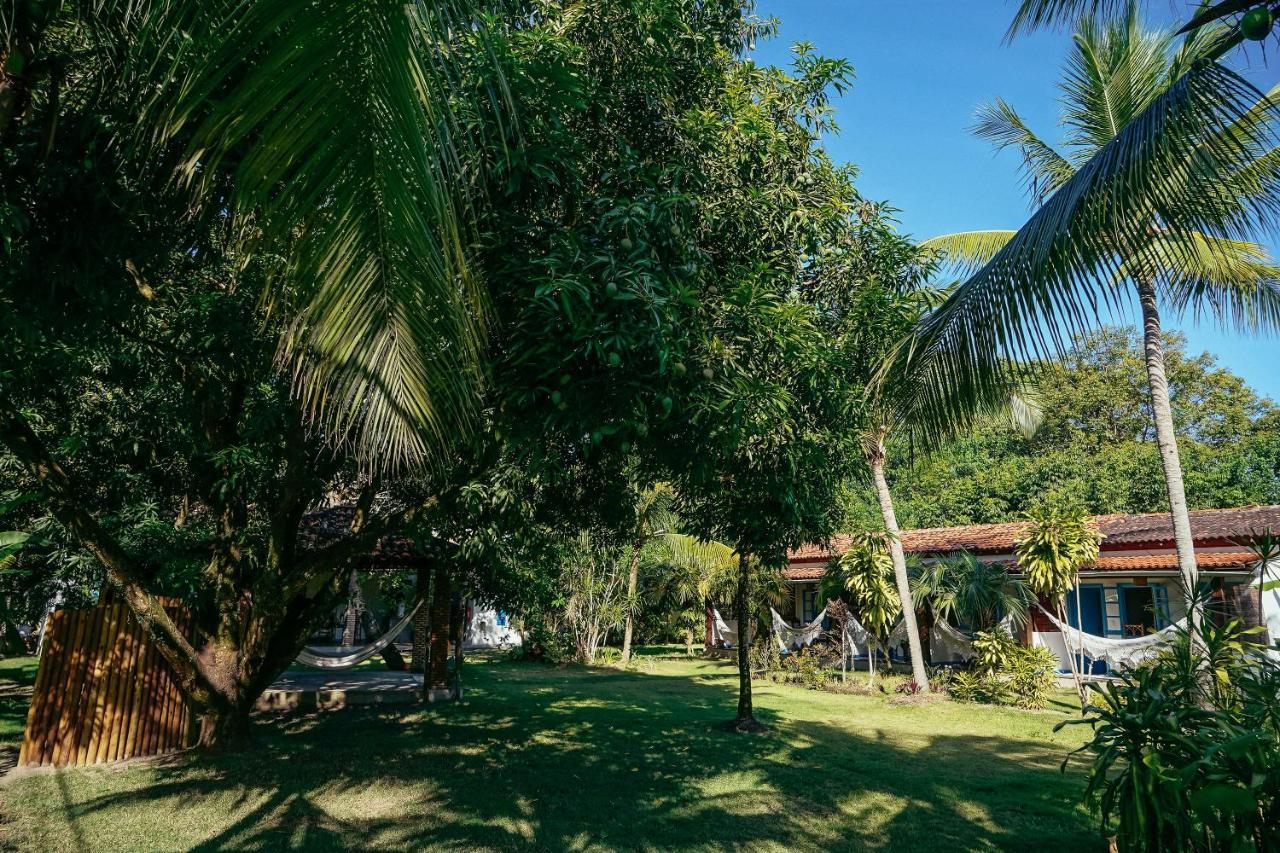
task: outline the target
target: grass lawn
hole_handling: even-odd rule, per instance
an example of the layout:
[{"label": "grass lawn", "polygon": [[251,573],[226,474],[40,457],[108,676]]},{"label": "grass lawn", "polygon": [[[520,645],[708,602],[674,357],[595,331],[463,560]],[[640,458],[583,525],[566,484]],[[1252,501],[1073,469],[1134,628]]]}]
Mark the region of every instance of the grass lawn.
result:
[{"label": "grass lawn", "polygon": [[1080,773],[1059,773],[1059,761],[1081,738],[1080,730],[1050,731],[1065,710],[1031,713],[950,703],[895,705],[889,697],[827,694],[774,685],[756,685],[757,714],[775,729],[761,736],[727,734],[715,729],[735,707],[735,669],[727,662],[648,657],[633,670],[543,667],[475,656],[465,668],[466,698],[463,703],[397,710],[352,710],[258,722],[255,746],[249,753],[57,772],[17,772],[0,787],[4,845],[24,849],[163,850],[380,848],[605,850],[822,849],[927,850],[1102,850],[1106,847],[1080,803]]}]

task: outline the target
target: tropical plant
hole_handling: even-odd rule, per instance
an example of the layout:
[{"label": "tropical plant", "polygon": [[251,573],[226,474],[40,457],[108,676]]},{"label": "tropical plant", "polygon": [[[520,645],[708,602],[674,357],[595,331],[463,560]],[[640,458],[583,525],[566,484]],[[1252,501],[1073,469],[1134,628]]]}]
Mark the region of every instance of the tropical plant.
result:
[{"label": "tropical plant", "polygon": [[1028,618],[1031,598],[1027,585],[999,563],[980,560],[967,551],[922,565],[912,576],[912,596],[917,603],[927,604],[936,619],[952,619],[965,623],[975,632],[992,630],[1007,616],[1015,626],[1024,624]]},{"label": "tropical plant", "polygon": [[[1028,526],[1015,545],[1015,555],[1024,574],[1027,588],[1033,593],[1044,598],[1055,606],[1059,621],[1066,623],[1064,604],[1068,591],[1078,589],[1078,574],[1080,569],[1095,562],[1098,556],[1101,537],[1093,520],[1078,507],[1056,507],[1047,505],[1029,511],[1026,515]],[[1069,664],[1083,709],[1086,701],[1085,690],[1077,666],[1075,655],[1065,634]]]},{"label": "tropical plant", "polygon": [[1162,348],[1160,304],[1178,311],[1207,312],[1241,330],[1274,330],[1280,323],[1280,277],[1267,252],[1250,238],[1274,222],[1280,206],[1280,159],[1276,131],[1280,100],[1259,93],[1238,75],[1215,62],[1225,34],[1219,26],[1197,29],[1180,42],[1174,33],[1145,30],[1133,2],[1117,20],[1083,17],[1077,25],[1062,84],[1067,150],[1060,152],[1033,132],[1010,105],[1000,100],[980,110],[976,132],[1001,148],[1014,147],[1022,154],[1028,189],[1037,210],[1019,232],[970,232],[935,238],[926,244],[975,271],[924,324],[903,355],[926,380],[920,384],[925,408],[964,414],[953,400],[993,394],[997,382],[1011,372],[1004,358],[1055,356],[1106,307],[1121,307],[1128,292],[1136,294],[1142,315],[1147,378],[1184,588],[1194,590],[1198,579]]},{"label": "tropical plant", "polygon": [[897,616],[902,610],[902,601],[897,591],[894,560],[889,540],[890,534],[879,532],[864,532],[852,535],[847,549],[838,559],[828,566],[821,585],[825,597],[845,600],[874,641],[868,656],[868,679],[874,684],[876,646],[885,645]]},{"label": "tropical plant", "polygon": [[576,658],[583,663],[594,663],[610,632],[621,627],[629,611],[626,590],[627,577],[623,570],[626,546],[613,545],[584,531],[567,544],[560,578],[567,596],[564,606],[564,622],[573,640]]},{"label": "tropical plant", "polygon": [[663,482],[646,489],[640,494],[635,507],[634,524],[629,532],[630,554],[628,578],[626,591],[627,603],[621,657],[624,663],[630,660],[635,613],[639,605],[637,594],[640,558],[645,546],[673,531],[676,523],[676,517],[672,508],[674,496],[669,486]]},{"label": "tropical plant", "polygon": [[955,700],[1031,708],[1043,708],[1052,694],[1056,683],[1056,656],[1047,648],[1021,645],[1002,627],[978,633],[974,637],[975,658],[973,670],[953,673],[947,690]]},{"label": "tropical plant", "polygon": [[705,628],[704,645],[709,648],[712,641],[715,602],[732,601],[736,588],[737,555],[732,548],[719,542],[700,540],[683,534],[669,533],[659,543],[660,552],[658,557],[661,574],[659,582],[655,584],[653,592],[674,602],[676,606],[696,605],[703,615]]},{"label": "tropical plant", "polygon": [[[1248,639],[1235,622],[1220,627],[1207,620],[1194,639],[1188,630],[1180,629],[1174,646],[1153,661],[1123,672],[1103,685],[1090,685],[1095,692],[1083,718],[1058,724],[1087,724],[1093,737],[1075,753],[1090,758],[1085,798],[1098,809],[1104,831],[1116,833],[1117,848],[1126,853],[1150,853],[1167,850],[1222,851],[1274,849],[1280,842],[1280,733],[1275,697],[1280,686],[1280,663]],[[1202,678],[1205,656],[1215,661],[1213,678]]]},{"label": "tropical plant", "polygon": [[1262,638],[1266,644],[1270,645],[1265,607],[1265,594],[1280,587],[1280,579],[1268,580],[1271,573],[1277,569],[1277,565],[1280,561],[1280,534],[1269,528],[1265,530],[1255,531],[1241,543],[1252,552],[1258,575],[1257,583],[1258,589],[1258,620],[1263,629]]}]

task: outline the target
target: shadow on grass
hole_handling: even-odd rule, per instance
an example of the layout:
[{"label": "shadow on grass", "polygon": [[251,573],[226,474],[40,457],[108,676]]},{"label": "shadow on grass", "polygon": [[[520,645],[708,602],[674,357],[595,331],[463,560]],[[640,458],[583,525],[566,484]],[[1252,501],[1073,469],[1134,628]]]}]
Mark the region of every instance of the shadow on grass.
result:
[{"label": "shadow on grass", "polygon": [[489,849],[676,849],[733,847],[795,849],[1099,849],[1098,837],[1077,805],[1081,781],[1058,773],[1061,752],[1042,742],[993,736],[902,733],[860,724],[856,718],[825,721],[797,720],[766,710],[759,715],[774,731],[760,736],[726,734],[716,728],[733,708],[735,692],[729,672],[692,677],[495,663],[472,667],[466,702],[413,712],[353,710],[259,722],[254,748],[245,754],[212,756],[150,770],[145,787],[64,797],[61,819],[79,837],[82,822],[155,820],[177,806],[207,809],[206,826],[174,844],[199,850],[384,848]]}]

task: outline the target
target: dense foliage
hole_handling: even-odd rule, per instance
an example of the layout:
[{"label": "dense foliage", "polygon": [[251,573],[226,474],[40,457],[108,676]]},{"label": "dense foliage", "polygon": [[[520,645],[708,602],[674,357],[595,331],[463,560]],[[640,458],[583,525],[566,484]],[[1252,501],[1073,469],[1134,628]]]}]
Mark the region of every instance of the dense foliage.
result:
[{"label": "dense foliage", "polygon": [[[1152,426],[1140,343],[1132,330],[1109,328],[1081,337],[1063,361],[1046,365],[1037,392],[1043,411],[1043,424],[1029,440],[999,424],[982,425],[929,454],[896,454],[888,474],[902,524],[910,528],[1013,520],[1040,503],[1080,502],[1091,513],[1163,511],[1168,508]],[[1165,353],[1189,503],[1194,509],[1280,503],[1280,409],[1207,354],[1189,354],[1182,336],[1168,335]],[[848,493],[849,528],[879,525],[873,496],[860,489]]]},{"label": "dense foliage", "polygon": [[[1083,719],[1070,721],[1090,726],[1093,736],[1078,752],[1089,760],[1087,798],[1098,810],[1104,829],[1116,831],[1118,848],[1129,853],[1179,849],[1198,851],[1271,850],[1280,844],[1280,716],[1276,699],[1280,686],[1280,665],[1272,653],[1256,645],[1256,635],[1242,632],[1234,622],[1220,627],[1207,620],[1195,645],[1184,631],[1171,649],[1152,662],[1119,674],[1113,682],[1090,686],[1095,692]],[[1210,674],[1206,679],[1199,643],[1204,646]]]},{"label": "dense foliage", "polygon": [[1036,709],[1044,707],[1056,687],[1057,656],[1048,648],[1022,645],[1001,627],[974,635],[975,660],[972,669],[953,672],[947,682],[948,693],[956,700]]}]

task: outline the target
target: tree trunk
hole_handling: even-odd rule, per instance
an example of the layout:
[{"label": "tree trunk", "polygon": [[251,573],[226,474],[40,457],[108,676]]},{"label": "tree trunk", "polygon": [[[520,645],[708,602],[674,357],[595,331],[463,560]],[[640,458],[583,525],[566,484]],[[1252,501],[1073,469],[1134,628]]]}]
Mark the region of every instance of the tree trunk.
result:
[{"label": "tree trunk", "polygon": [[714,606],[709,598],[704,604],[704,652],[709,652],[714,646]]},{"label": "tree trunk", "polygon": [[1187,602],[1188,621],[1193,642],[1198,635],[1202,616],[1198,601],[1198,570],[1170,401],[1164,363],[1161,327],[1154,283],[1141,279],[1137,285],[1143,320],[1144,351],[1157,440],[1169,503],[1182,586]]},{"label": "tree trunk", "polygon": [[911,660],[913,678],[922,692],[929,692],[929,684],[925,666],[914,604],[911,595],[904,554],[899,537],[900,533],[884,471],[885,450],[882,438],[877,440],[875,451],[868,456],[883,520],[889,536],[897,590],[901,601]]},{"label": "tree trunk", "polygon": [[634,544],[630,564],[627,592],[628,608],[625,621],[622,651],[622,663],[627,663],[630,658],[633,629],[633,611],[630,606],[636,594],[638,583],[638,566],[641,548]]},{"label": "tree trunk", "polygon": [[205,708],[199,715],[199,731],[197,745],[202,748],[229,752],[246,750],[249,742],[250,717],[253,701],[249,700],[226,704],[220,703]]},{"label": "tree trunk", "polygon": [[739,553],[739,574],[737,588],[737,658],[739,674],[739,697],[735,727],[742,731],[757,725],[753,713],[752,689],[749,656],[750,595],[749,568],[746,555]]},{"label": "tree trunk", "polygon": [[452,688],[454,698],[460,700],[462,696],[462,682],[463,646],[467,617],[466,607],[460,593],[454,591],[450,603],[450,623],[454,654],[454,668]]}]

